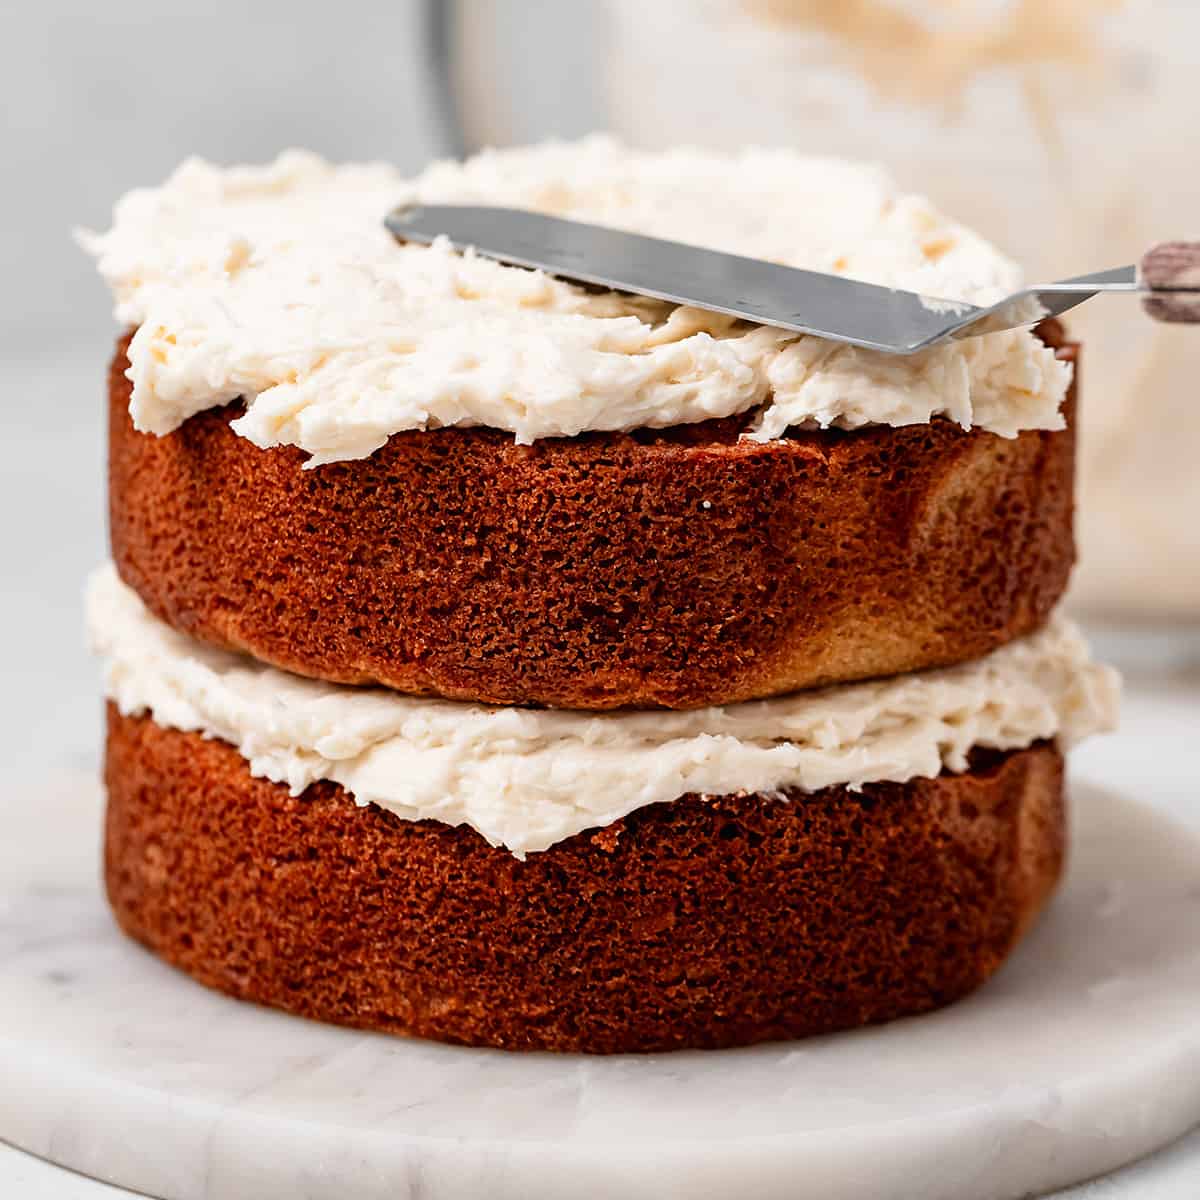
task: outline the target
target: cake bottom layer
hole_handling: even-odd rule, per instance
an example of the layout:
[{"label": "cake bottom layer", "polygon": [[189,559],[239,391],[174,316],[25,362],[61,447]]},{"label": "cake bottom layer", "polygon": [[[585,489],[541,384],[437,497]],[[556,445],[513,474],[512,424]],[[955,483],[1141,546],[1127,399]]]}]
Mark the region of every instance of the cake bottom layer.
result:
[{"label": "cake bottom layer", "polygon": [[283,786],[253,777],[238,751],[223,743],[122,715],[108,705],[106,879],[110,902],[124,931],[202,983],[238,997],[326,1021],[475,1045],[597,1053],[722,1047],[829,1032],[930,1010],[969,993],[996,970],[1045,903],[1060,873],[1064,848],[1063,763],[1052,744],[1007,753],[977,752],[966,774],[789,796],[692,797],[644,808],[604,829],[583,833],[520,861],[466,827],[403,820],[374,807],[360,808],[337,784],[317,783],[295,798]]}]

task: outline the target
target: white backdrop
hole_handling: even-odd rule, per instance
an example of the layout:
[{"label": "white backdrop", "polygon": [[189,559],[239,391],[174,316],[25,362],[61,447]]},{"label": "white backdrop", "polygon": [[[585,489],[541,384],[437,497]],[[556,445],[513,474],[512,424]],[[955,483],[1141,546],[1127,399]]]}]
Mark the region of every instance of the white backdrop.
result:
[{"label": "white backdrop", "polygon": [[260,161],[291,145],[303,145],[338,158],[386,157],[413,169],[448,146],[433,97],[421,4],[414,0],[346,0],[317,4],[288,0],[200,3],[183,0],[35,0],[6,7],[0,44],[0,92],[4,114],[4,218],[0,225],[0,259],[8,297],[1,336],[9,349],[63,348],[73,340],[108,341],[107,298],[89,263],[69,239],[72,225],[104,226],[115,198],[131,186],[156,183],[185,156],[195,153],[221,161]]}]

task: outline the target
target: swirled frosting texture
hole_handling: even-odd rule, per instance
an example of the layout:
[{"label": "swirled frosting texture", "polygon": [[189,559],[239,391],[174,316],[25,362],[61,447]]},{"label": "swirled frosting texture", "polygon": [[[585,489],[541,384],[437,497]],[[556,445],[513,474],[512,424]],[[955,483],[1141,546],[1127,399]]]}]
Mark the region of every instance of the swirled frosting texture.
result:
[{"label": "swirled frosting texture", "polygon": [[941,416],[1010,437],[1024,429],[1058,429],[1071,371],[1028,330],[997,333],[898,359],[682,307],[583,289],[548,277],[435,246],[398,245],[381,225],[389,208],[408,201],[493,203],[529,208],[957,300],[992,302],[1017,287],[1020,274],[997,250],[873,168],[775,150],[748,150],[732,157],[689,150],[650,155],[594,137],[582,142],[486,153],[462,163],[441,162],[409,181],[387,165],[333,166],[310,154],[290,151],[268,166],[224,168],[189,159],[161,187],[132,191],[120,201],[108,233],[79,235],[115,294],[117,319],[138,328],[130,348],[133,421],[144,432],[167,434],[196,412],[242,397],[247,409],[233,427],[260,447],[294,444],[311,454],[309,465],[369,455],[397,431],[477,424],[510,431],[522,442],[586,431],[665,427],[753,411],[747,436],[770,440],[791,427],[906,425]]},{"label": "swirled frosting texture", "polygon": [[605,714],[489,707],[413,698],[379,689],[359,689],[304,679],[191,640],[153,617],[109,565],[94,573],[88,588],[88,627],[94,649],[106,660],[106,691],[124,714],[148,713],[161,725],[220,738],[239,748],[253,773],[287,785],[296,794],[316,780],[333,780],[363,804],[373,803],[405,818],[471,825],[488,841],[524,856],[587,829],[605,826],[640,807],[693,793],[722,794],[815,789],[963,771],[972,747],[1016,749],[1048,737],[1067,744],[1113,725],[1119,696],[1115,672],[1092,662],[1080,634],[1064,619],[981,659],[961,666],[711,709],[682,712],[621,712]]}]

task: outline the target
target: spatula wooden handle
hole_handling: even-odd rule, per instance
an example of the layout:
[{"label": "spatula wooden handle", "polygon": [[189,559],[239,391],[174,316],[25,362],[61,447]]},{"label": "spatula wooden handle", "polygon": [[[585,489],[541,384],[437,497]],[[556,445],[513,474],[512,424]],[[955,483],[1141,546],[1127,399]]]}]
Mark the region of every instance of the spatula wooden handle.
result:
[{"label": "spatula wooden handle", "polygon": [[1142,285],[1152,292],[1143,301],[1145,312],[1155,320],[1168,323],[1200,323],[1200,242],[1175,241],[1159,244],[1150,249],[1143,258],[1140,269]]}]

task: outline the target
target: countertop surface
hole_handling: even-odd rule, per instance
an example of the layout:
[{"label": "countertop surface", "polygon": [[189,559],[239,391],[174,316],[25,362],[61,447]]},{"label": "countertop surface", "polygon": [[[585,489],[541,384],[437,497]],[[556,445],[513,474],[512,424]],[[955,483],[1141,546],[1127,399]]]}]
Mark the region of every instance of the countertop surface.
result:
[{"label": "countertop surface", "polygon": [[[104,557],[102,400],[107,343],[99,341],[69,352],[7,361],[0,369],[0,384],[9,400],[0,419],[7,451],[4,471],[0,473],[0,510],[4,515],[7,575],[0,597],[0,616],[7,631],[8,685],[0,696],[0,735],[9,768],[9,786],[0,797],[0,815],[55,768],[91,769],[97,760],[100,720],[97,674],[82,644],[80,582],[87,569]],[[1091,779],[1106,779],[1200,829],[1200,666],[1193,657],[1195,644],[1129,636],[1115,639],[1100,633],[1098,646],[1143,666],[1129,672],[1122,732],[1077,749],[1076,763]],[[1076,1200],[1192,1200],[1200,1191],[1200,1134],[1199,1130],[1156,1155],[1105,1178],[1058,1194]],[[132,1194],[60,1169],[0,1143],[0,1195],[32,1200],[101,1200]]]}]

